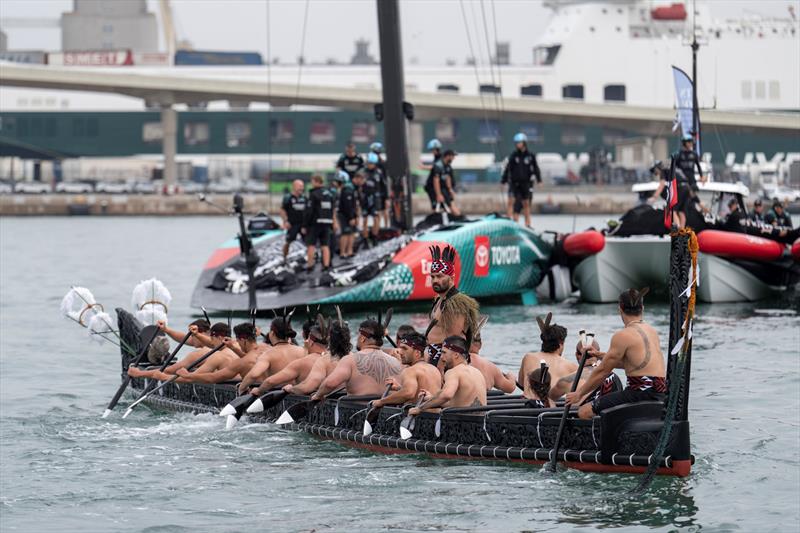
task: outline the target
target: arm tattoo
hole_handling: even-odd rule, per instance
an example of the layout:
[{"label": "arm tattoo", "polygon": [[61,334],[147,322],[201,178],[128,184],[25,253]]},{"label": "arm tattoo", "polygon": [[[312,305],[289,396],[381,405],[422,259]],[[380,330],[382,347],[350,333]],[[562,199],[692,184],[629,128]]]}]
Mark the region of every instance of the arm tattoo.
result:
[{"label": "arm tattoo", "polygon": [[353,358],[356,364],[356,367],[360,374],[368,376],[375,380],[378,383],[383,384],[387,378],[395,376],[401,372],[401,366],[397,360],[384,355],[382,352],[376,350],[368,353],[358,352],[353,354]]},{"label": "arm tattoo", "polygon": [[558,379],[558,384],[568,383],[572,383],[576,374],[577,373],[573,373]]}]

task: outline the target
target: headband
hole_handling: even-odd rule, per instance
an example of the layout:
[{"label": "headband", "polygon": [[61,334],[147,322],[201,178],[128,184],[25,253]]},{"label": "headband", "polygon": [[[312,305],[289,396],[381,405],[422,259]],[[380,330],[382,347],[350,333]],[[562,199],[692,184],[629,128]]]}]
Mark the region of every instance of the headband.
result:
[{"label": "headband", "polygon": [[462,355],[466,355],[466,350],[460,346],[452,344],[446,341],[442,344],[442,348],[446,348]]},{"label": "headband", "polygon": [[399,343],[406,345],[414,349],[421,351],[425,350],[426,344],[421,342],[417,341],[412,337],[408,336],[404,336],[399,339]]},{"label": "headband", "polygon": [[382,340],[382,336],[383,335],[379,336],[375,332],[365,328],[360,327],[358,331],[362,335],[367,338],[373,339],[376,340]]}]

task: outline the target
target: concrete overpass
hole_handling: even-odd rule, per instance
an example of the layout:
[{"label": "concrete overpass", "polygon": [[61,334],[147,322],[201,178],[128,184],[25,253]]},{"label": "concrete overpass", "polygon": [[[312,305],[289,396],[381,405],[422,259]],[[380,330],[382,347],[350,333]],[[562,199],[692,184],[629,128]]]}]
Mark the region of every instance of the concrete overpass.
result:
[{"label": "concrete overpass", "polygon": [[[164,132],[165,180],[174,180],[175,137],[177,120],[173,105],[222,100],[241,102],[267,102],[277,106],[312,105],[364,111],[371,111],[374,104],[381,101],[380,89],[300,85],[241,79],[194,75],[190,76],[175,69],[166,70],[57,68],[0,63],[0,86],[95,92],[121,94],[144,99],[161,107]],[[574,101],[555,101],[532,98],[503,97],[503,113],[517,120],[533,120],[625,128],[649,136],[663,134],[666,126],[672,123],[675,113],[674,109],[640,107],[623,104],[592,104]],[[407,91],[405,99],[414,104],[417,117],[424,119],[447,117],[483,117],[487,113],[495,119],[494,95],[470,95]],[[707,110],[702,113],[704,127],[713,126],[720,132],[746,129],[800,137],[800,114],[747,113]]]}]

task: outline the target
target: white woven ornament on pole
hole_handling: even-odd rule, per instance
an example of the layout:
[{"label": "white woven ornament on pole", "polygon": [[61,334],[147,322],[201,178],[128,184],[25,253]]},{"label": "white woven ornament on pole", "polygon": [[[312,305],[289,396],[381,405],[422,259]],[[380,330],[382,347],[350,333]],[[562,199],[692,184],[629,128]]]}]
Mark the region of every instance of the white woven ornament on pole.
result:
[{"label": "white woven ornament on pole", "polygon": [[172,297],[169,291],[159,279],[152,278],[141,282],[134,289],[132,295],[132,305],[136,311],[135,315],[144,325],[154,325],[160,320],[167,321],[168,306],[171,302]]},{"label": "white woven ornament on pole", "polygon": [[111,316],[105,312],[99,312],[94,314],[88,323],[88,333],[90,340],[101,344],[105,340],[109,340],[109,337],[115,337],[117,334],[113,327],[113,322]]},{"label": "white woven ornament on pole", "polygon": [[88,324],[95,315],[103,311],[102,305],[98,304],[90,290],[84,287],[72,287],[62,300],[60,308],[63,316],[76,322],[82,326],[87,327]]}]

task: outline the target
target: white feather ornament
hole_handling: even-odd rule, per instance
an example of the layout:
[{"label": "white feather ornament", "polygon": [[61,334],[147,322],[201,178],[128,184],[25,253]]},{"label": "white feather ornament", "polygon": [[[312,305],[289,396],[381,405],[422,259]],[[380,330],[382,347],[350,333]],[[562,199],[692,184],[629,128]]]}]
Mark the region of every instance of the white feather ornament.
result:
[{"label": "white feather ornament", "polygon": [[136,311],[136,317],[146,325],[155,325],[157,321],[162,320],[166,322],[168,310],[172,298],[169,291],[161,281],[155,278],[151,278],[140,282],[133,290],[132,297],[132,305]]},{"label": "white feather ornament", "polygon": [[113,327],[113,322],[111,316],[105,312],[99,312],[94,314],[88,323],[88,330],[89,338],[93,341],[100,343],[109,338],[117,335],[117,334]]},{"label": "white feather ornament", "polygon": [[71,319],[76,322],[85,327],[96,314],[103,311],[103,307],[96,302],[95,298],[89,289],[82,287],[72,287],[62,300],[61,305],[61,312],[64,317]]}]

